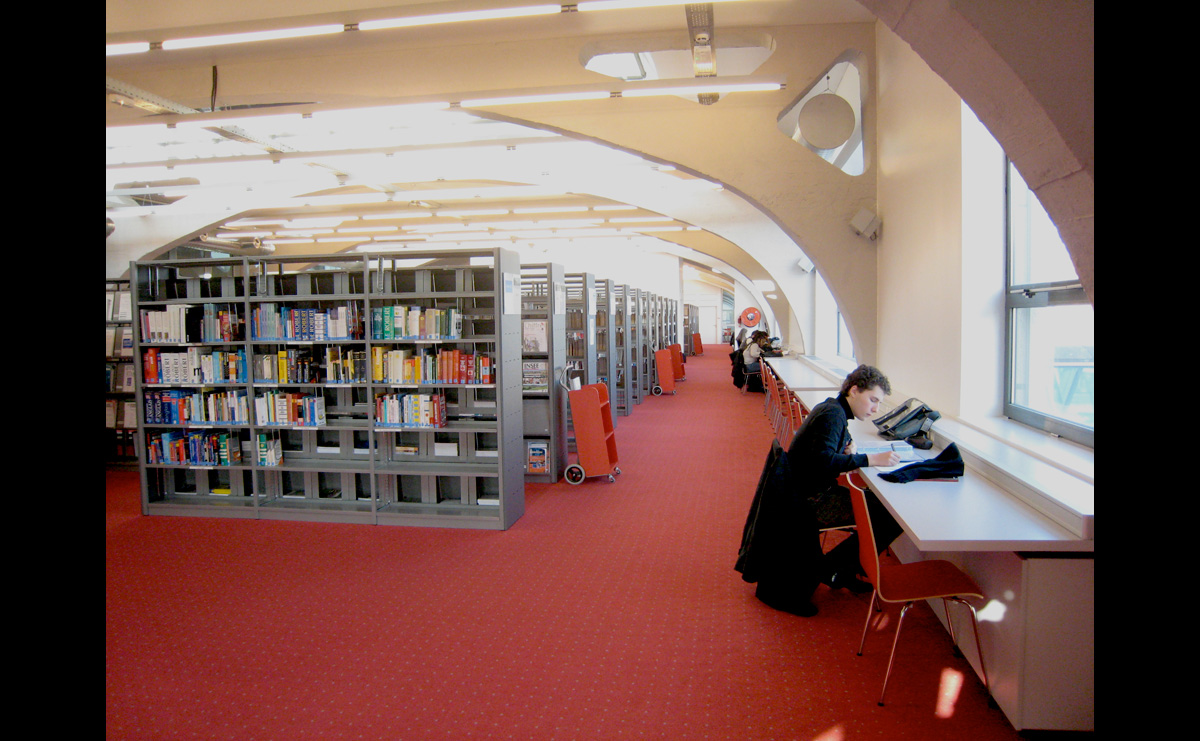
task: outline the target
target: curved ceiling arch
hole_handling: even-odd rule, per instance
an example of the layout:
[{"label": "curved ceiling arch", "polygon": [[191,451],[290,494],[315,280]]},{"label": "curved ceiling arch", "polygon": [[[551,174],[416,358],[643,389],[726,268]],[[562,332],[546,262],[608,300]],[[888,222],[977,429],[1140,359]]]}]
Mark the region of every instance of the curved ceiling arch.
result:
[{"label": "curved ceiling arch", "polygon": [[[749,238],[762,249],[795,247],[780,228],[743,198],[707,180],[603,142],[520,119],[463,111],[453,115],[495,122],[474,128],[457,141],[423,145],[360,147],[362,140],[315,152],[303,149],[266,154],[236,142],[233,152],[219,154],[225,142],[215,144],[213,163],[145,161],[108,170],[109,203],[159,203],[117,210],[115,235],[108,240],[130,259],[148,259],[203,235],[226,241],[255,233],[244,226],[269,216],[342,215],[349,220],[412,201],[437,203],[435,214],[464,213],[464,228],[487,223],[498,239],[517,249],[534,243],[493,220],[489,222],[469,210],[518,212],[543,211],[532,228],[559,221],[562,233],[573,233],[577,249],[665,251],[717,270],[742,284],[774,320],[772,305],[754,283],[770,273],[740,242]],[[569,230],[571,216],[549,217],[570,207],[551,200],[567,196],[588,196],[582,204],[630,204],[642,210],[634,214],[608,213],[603,220],[626,234],[589,240],[579,229]],[[277,111],[258,117],[246,114],[225,125],[257,141],[302,143],[303,138],[279,122],[287,115]],[[345,224],[344,228],[293,246],[283,239],[277,243],[288,252],[315,254],[353,249],[365,241],[368,227]],[[154,126],[162,141],[153,143],[145,131],[118,133],[109,146],[110,161],[121,158],[119,141],[136,142],[136,147],[166,147],[186,134]],[[455,139],[443,125],[434,124],[443,140]],[[276,234],[257,233],[260,240],[274,246]],[[677,226],[649,224],[660,214]],[[463,233],[461,238],[475,240],[488,235]],[[570,250],[559,253],[569,265]]]}]

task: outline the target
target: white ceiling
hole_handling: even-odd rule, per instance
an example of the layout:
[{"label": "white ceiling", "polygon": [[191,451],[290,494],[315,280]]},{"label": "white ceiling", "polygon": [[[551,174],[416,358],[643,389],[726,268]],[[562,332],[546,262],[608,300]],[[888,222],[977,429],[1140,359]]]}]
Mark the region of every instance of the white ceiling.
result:
[{"label": "white ceiling", "polygon": [[[561,14],[531,19],[486,21],[376,32],[354,31],[327,37],[109,57],[106,64],[106,211],[120,229],[135,214],[173,215],[178,238],[259,239],[282,253],[313,254],[403,242],[420,247],[438,244],[502,245],[538,251],[605,249],[667,250],[704,264],[728,266],[718,255],[730,248],[720,223],[758,224],[768,239],[790,240],[759,210],[711,183],[653,161],[561,134],[488,118],[467,110],[427,110],[394,103],[462,99],[462,92],[394,99],[380,93],[332,101],[302,100],[257,89],[252,95],[225,94],[219,74],[223,66],[275,62],[298,56],[359,54],[374,44],[438,49],[485,39],[489,42],[618,34],[683,33],[689,28],[683,6],[640,10]],[[106,42],[147,41],[331,22],[346,24],[372,19],[516,4],[511,2],[394,3],[381,9],[369,2],[339,1],[169,3],[109,0],[106,4]],[[850,0],[766,0],[713,6],[717,39],[725,26],[871,21],[871,15]],[[486,89],[492,94],[561,89],[533,78],[513,81],[509,90]],[[333,217],[320,228],[283,222],[300,217]],[[162,121],[200,120],[205,126],[166,126]],[[212,74],[210,85],[197,84],[197,77]]]}]

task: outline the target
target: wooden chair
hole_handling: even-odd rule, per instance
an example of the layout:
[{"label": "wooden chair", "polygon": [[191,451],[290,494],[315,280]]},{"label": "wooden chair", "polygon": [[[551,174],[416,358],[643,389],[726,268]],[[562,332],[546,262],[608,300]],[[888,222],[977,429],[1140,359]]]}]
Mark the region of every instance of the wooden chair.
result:
[{"label": "wooden chair", "polygon": [[858,653],[861,657],[877,596],[884,603],[904,603],[900,616],[878,705],[882,706],[895,659],[896,648],[906,613],[917,600],[941,598],[952,640],[957,648],[957,642],[948,609],[948,601],[954,601],[967,606],[971,611],[972,622],[985,690],[990,690],[979,635],[978,620],[975,608],[964,597],[983,599],[983,594],[974,580],[949,561],[933,560],[896,565],[880,565],[863,490],[852,486],[851,497],[859,538],[860,560],[870,582],[874,587]]}]

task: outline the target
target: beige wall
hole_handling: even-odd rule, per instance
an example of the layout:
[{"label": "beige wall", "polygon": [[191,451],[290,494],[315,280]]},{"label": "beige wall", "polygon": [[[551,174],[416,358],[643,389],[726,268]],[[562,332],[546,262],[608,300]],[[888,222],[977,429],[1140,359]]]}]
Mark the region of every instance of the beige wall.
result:
[{"label": "beige wall", "polygon": [[883,224],[877,246],[878,254],[879,366],[888,374],[897,392],[919,397],[944,413],[958,414],[961,348],[962,224],[961,100],[900,38],[880,24],[878,34],[879,211]]}]

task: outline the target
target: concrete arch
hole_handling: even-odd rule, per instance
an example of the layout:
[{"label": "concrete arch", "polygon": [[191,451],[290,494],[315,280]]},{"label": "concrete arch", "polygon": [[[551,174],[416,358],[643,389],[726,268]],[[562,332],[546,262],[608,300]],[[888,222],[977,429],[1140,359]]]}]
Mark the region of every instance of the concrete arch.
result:
[{"label": "concrete arch", "polygon": [[1094,3],[1090,0],[1064,0],[1052,3],[1022,0],[1001,3],[966,0],[856,0],[905,42],[962,98],[995,137],[1056,224],[1089,298],[1094,306]]}]

